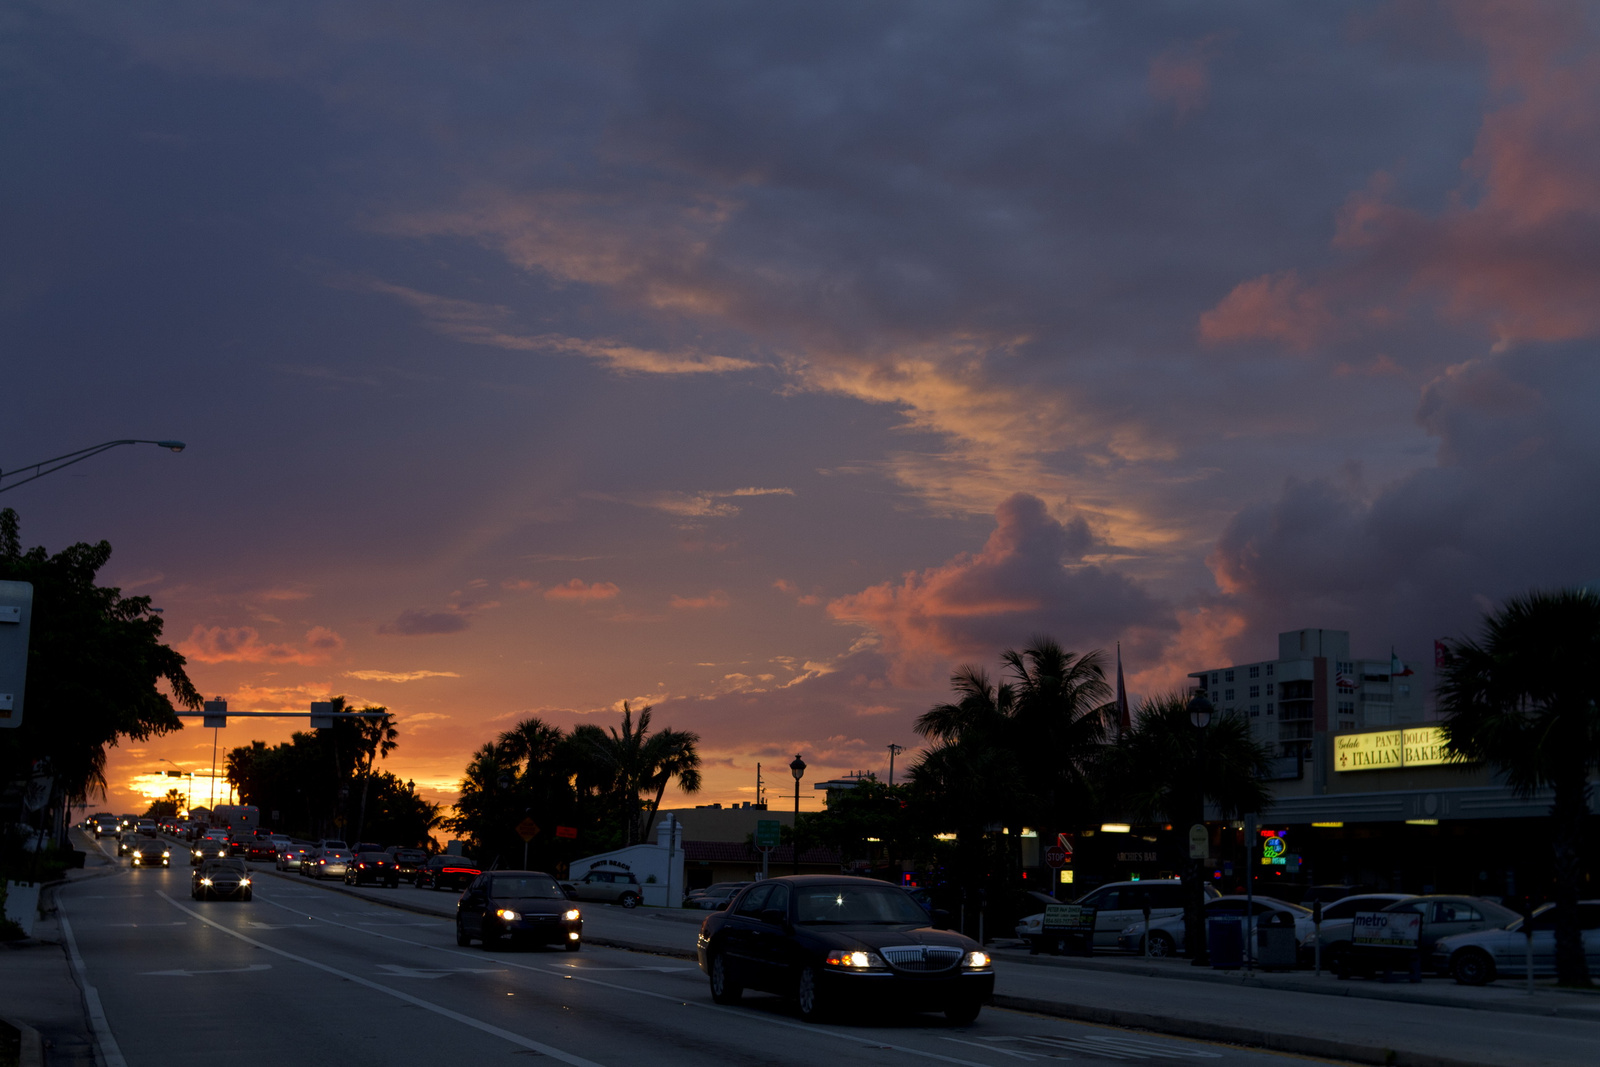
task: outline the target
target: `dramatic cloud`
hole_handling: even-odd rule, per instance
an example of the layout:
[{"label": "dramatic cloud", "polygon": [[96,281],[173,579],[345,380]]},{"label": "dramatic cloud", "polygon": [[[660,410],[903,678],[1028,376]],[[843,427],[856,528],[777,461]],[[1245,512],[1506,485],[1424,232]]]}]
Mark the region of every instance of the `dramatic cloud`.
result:
[{"label": "dramatic cloud", "polygon": [[341,636],[328,628],[319,626],[307,631],[301,646],[265,642],[254,627],[209,627],[195,626],[187,639],[177,645],[177,650],[187,658],[202,663],[239,663],[312,665],[325,663],[335,654],[343,650],[345,643]]},{"label": "dramatic cloud", "polygon": [[945,565],[906,575],[900,583],[884,583],[830,602],[828,612],[838,620],[863,626],[880,636],[885,654],[895,662],[902,678],[914,677],[916,667],[965,659],[986,659],[1001,647],[1019,645],[1035,634],[1048,634],[1079,652],[1103,645],[1108,638],[1134,628],[1161,629],[1169,626],[1158,603],[1127,579],[1103,567],[1081,562],[1095,541],[1081,517],[1064,524],[1051,517],[1039,499],[1019,494],[1004,501],[995,513],[996,527],[979,552],[960,554]]}]

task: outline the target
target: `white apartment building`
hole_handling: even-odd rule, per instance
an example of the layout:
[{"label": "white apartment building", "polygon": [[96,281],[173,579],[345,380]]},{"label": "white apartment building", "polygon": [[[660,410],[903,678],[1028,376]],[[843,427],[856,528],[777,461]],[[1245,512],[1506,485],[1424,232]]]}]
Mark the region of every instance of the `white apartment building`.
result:
[{"label": "white apartment building", "polygon": [[1348,630],[1306,629],[1279,633],[1277,659],[1190,672],[1190,676],[1219,712],[1248,718],[1254,738],[1267,746],[1276,757],[1298,761],[1311,757],[1314,736],[1422,723],[1424,715],[1423,685],[1419,677],[1394,657],[1356,659],[1351,656]]}]

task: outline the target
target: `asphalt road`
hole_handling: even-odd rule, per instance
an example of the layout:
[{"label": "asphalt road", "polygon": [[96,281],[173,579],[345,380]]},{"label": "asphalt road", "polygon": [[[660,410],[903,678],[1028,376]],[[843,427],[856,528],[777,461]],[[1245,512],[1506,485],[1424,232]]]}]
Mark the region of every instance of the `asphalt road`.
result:
[{"label": "asphalt road", "polygon": [[800,1023],[785,1000],[752,994],[738,1008],[713,1005],[699,969],[682,960],[586,945],[578,954],[552,950],[490,952],[455,946],[451,923],[269,876],[257,878],[254,902],[193,902],[188,895],[190,868],[180,846],[170,870],[130,870],[61,888],[57,898],[81,966],[115,1056],[133,1067],[301,1062],[350,1064],[519,1062],[531,1055],[574,1065],[617,1067],[721,1064],[914,1063],[996,1065],[1043,1059],[1088,1062],[1181,1061],[1241,1067],[1303,1059],[987,1008],[974,1026],[954,1027],[935,1014],[817,1026]]}]

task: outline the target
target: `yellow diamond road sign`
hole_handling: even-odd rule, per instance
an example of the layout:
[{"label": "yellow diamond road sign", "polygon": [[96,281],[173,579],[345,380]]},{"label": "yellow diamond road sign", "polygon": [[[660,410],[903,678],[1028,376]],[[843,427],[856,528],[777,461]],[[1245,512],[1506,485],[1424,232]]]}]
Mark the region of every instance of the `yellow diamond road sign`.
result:
[{"label": "yellow diamond road sign", "polygon": [[526,842],[530,841],[541,832],[541,827],[529,817],[526,817],[517,825],[516,830],[517,834]]}]

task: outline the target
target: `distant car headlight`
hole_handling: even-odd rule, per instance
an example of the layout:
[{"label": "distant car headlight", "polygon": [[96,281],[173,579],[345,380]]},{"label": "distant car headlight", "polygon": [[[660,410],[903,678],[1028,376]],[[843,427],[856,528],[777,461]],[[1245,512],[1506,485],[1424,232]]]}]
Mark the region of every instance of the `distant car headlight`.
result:
[{"label": "distant car headlight", "polygon": [[573,908],[574,909],[569,909],[564,913],[563,918],[568,921],[577,921],[581,916],[579,909]]},{"label": "distant car headlight", "polygon": [[132,853],[132,862],[138,864],[141,860],[140,853]]},{"label": "distant car headlight", "polygon": [[521,919],[520,913],[507,909],[500,909],[495,914],[500,918],[507,921],[517,921]]},{"label": "distant car headlight", "polygon": [[249,886],[251,884],[251,880],[248,876],[243,878],[241,878],[239,883],[241,887]]},{"label": "distant car headlight", "polygon": [[989,968],[992,964],[992,958],[985,952],[975,950],[967,954],[963,961],[963,968],[969,970],[980,970]]},{"label": "distant car headlight", "polygon": [[829,954],[825,961],[828,966],[854,970],[872,970],[887,969],[887,963],[875,952],[857,950],[855,951],[836,951]]},{"label": "distant car headlight", "polygon": [[163,851],[162,856],[165,859],[170,858],[170,851]]},{"label": "distant car headlight", "polygon": [[204,877],[200,880],[202,886],[212,886],[213,882],[210,877]]}]

